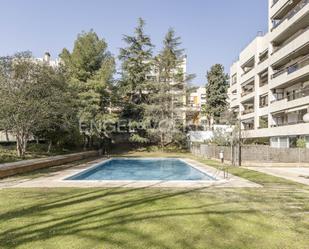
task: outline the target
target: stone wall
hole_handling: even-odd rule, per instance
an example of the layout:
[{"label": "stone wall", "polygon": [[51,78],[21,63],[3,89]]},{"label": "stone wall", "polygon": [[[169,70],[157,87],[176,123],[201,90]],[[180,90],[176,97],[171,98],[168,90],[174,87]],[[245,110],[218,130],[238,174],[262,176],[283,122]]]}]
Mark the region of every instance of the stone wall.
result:
[{"label": "stone wall", "polygon": [[99,151],[88,151],[86,152],[76,153],[72,154],[56,156],[46,158],[27,160],[16,162],[1,164],[0,165],[0,178],[1,178],[14,175],[19,173],[23,173],[31,171],[38,169],[61,165],[67,163],[76,161],[91,157],[94,157],[99,155]]}]

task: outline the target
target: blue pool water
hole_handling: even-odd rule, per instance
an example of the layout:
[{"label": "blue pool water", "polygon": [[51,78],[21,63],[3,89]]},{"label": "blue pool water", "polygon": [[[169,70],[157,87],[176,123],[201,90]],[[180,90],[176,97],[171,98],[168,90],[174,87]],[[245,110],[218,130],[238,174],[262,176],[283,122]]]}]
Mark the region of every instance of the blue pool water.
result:
[{"label": "blue pool water", "polygon": [[192,167],[183,161],[176,159],[112,159],[102,163],[95,166],[90,169],[68,178],[67,180],[215,180],[214,178]]}]

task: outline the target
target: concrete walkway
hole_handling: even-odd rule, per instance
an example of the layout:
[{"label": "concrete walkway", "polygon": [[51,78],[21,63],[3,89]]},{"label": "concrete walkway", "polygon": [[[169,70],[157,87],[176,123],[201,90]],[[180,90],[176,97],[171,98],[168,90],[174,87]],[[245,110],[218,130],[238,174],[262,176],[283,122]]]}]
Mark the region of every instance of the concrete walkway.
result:
[{"label": "concrete walkway", "polygon": [[288,167],[245,167],[248,169],[260,172],[279,177],[307,185],[309,185],[309,168],[305,167],[292,168]]},{"label": "concrete walkway", "polygon": [[68,166],[64,165],[58,167],[57,171],[50,172],[36,178],[26,177],[18,178],[20,177],[12,177],[0,180],[0,188],[45,188],[68,187],[88,188],[91,187],[120,187],[143,188],[147,187],[172,188],[205,188],[209,187],[230,188],[238,188],[247,187],[251,188],[262,187],[260,185],[250,181],[230,174],[228,179],[223,179],[223,172],[212,167],[207,166],[201,163],[191,159],[182,159],[193,167],[214,177],[218,180],[214,181],[164,181],[166,180],[158,181],[126,181],[88,180],[66,180],[66,178],[88,169],[95,164],[103,162],[107,158],[103,158],[80,164]]}]

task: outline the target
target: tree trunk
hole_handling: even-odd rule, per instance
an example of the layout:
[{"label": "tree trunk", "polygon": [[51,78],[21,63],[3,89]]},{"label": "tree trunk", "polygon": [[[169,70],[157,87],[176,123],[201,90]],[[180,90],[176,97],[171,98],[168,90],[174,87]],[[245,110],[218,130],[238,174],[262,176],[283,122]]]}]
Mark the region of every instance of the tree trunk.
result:
[{"label": "tree trunk", "polygon": [[27,136],[23,134],[18,133],[16,136],[16,142],[17,156],[20,157],[24,157],[26,152],[27,144]]},{"label": "tree trunk", "polygon": [[52,145],[52,141],[50,140],[48,144],[47,154],[48,153],[50,153]]},{"label": "tree trunk", "polygon": [[164,134],[161,134],[160,138],[161,142],[160,140],[161,144],[161,149],[163,153],[164,151]]},{"label": "tree trunk", "polygon": [[9,131],[5,130],[6,141],[9,142],[10,141],[9,138],[8,132]]}]

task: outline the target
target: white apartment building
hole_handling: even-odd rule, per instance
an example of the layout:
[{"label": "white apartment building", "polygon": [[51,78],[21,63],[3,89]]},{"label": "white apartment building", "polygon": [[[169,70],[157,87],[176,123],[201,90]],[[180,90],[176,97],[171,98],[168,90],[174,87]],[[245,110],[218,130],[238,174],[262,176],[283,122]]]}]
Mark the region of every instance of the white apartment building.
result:
[{"label": "white apartment building", "polygon": [[206,88],[204,87],[198,87],[194,92],[190,93],[190,94],[187,107],[189,112],[191,115],[187,117],[187,122],[188,124],[199,125],[207,125],[207,121],[206,116],[202,116],[202,109],[203,107],[206,103]]},{"label": "white apartment building", "polygon": [[309,103],[309,0],[269,0],[269,30],[267,34],[260,34],[240,53],[239,58],[230,68],[230,76],[229,101],[231,109],[237,113],[246,138],[269,138],[271,146],[276,147],[288,147],[293,146],[298,138],[305,138],[309,148],[309,123],[304,123],[304,115],[308,113]]},{"label": "white apartment building", "polygon": [[35,58],[35,61],[42,63],[45,63],[50,66],[54,68],[58,67],[60,64],[60,60],[58,57],[56,60],[52,60],[51,57],[50,53],[49,52],[45,52],[43,57],[41,58]]}]

